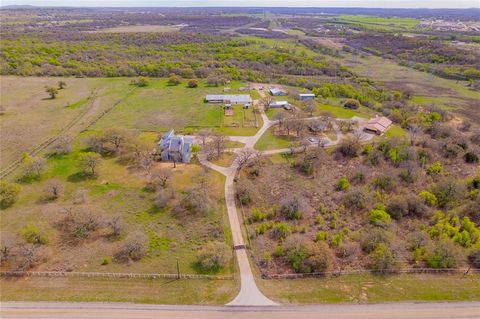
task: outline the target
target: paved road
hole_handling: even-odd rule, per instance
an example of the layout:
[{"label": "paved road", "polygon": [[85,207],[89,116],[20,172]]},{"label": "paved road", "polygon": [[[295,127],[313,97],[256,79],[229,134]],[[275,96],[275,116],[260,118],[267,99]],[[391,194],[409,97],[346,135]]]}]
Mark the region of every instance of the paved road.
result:
[{"label": "paved road", "polygon": [[0,304],[0,317],[4,319],[32,318],[41,319],[58,319],[62,318],[73,319],[121,319],[125,318],[134,319],[167,318],[171,319],[176,318],[188,319],[199,318],[224,319],[249,318],[262,319],[266,318],[285,319],[291,318],[298,319],[309,318],[322,319],[326,318],[331,319],[335,318],[342,319],[410,319],[414,318],[429,319],[463,319],[480,318],[480,302],[442,303],[402,303],[359,305],[326,305],[304,306],[254,307],[200,306],[150,305],[119,303],[86,303],[40,302],[5,302]]}]

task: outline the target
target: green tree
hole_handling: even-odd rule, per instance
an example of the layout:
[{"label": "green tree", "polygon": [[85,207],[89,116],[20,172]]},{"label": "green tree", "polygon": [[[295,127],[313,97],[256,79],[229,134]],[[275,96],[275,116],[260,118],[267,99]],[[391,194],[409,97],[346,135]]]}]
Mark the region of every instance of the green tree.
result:
[{"label": "green tree", "polygon": [[181,79],[178,75],[174,74],[170,74],[169,77],[168,84],[172,86],[175,86],[180,84],[181,83]]},{"label": "green tree", "polygon": [[55,99],[58,94],[58,88],[56,87],[46,87],[45,90],[50,96],[51,99]]},{"label": "green tree", "polygon": [[5,181],[0,181],[0,206],[1,208],[5,208],[10,206],[14,204],[19,194],[21,189],[20,185],[14,183],[10,183]]}]

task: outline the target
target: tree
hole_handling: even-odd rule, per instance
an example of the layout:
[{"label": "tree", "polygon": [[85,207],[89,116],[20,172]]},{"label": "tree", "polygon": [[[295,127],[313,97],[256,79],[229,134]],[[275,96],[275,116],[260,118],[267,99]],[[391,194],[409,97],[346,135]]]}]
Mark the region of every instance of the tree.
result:
[{"label": "tree", "polygon": [[305,199],[297,196],[293,196],[291,197],[286,199],[282,201],[280,209],[280,212],[288,219],[297,219],[295,220],[301,219],[301,218],[303,214],[306,209],[306,206]]},{"label": "tree", "polygon": [[429,267],[434,268],[455,268],[458,266],[461,259],[461,254],[458,247],[453,243],[449,240],[440,240],[429,245],[426,250],[426,260]]},{"label": "tree", "polygon": [[22,236],[26,242],[32,244],[41,245],[46,244],[48,240],[46,236],[36,225],[32,224],[29,224],[23,228],[21,232]]},{"label": "tree", "polygon": [[305,112],[309,113],[310,117],[314,115],[313,114],[316,110],[316,102],[312,100],[308,100],[304,102],[304,106],[303,108]]},{"label": "tree", "polygon": [[384,208],[380,206],[375,208],[370,211],[368,217],[371,223],[372,224],[376,226],[384,227],[388,226],[391,222],[391,218],[389,214],[386,212]]},{"label": "tree", "polygon": [[138,87],[147,87],[149,84],[148,80],[144,77],[139,77],[136,79],[132,80],[131,84],[136,85]]},{"label": "tree", "polygon": [[212,135],[212,131],[207,129],[203,129],[198,132],[198,136],[199,136],[202,142],[202,146],[205,146],[206,142],[211,135]]},{"label": "tree", "polygon": [[20,271],[26,271],[32,268],[39,260],[39,250],[40,250],[38,245],[30,244],[25,244],[20,247],[15,257],[16,261],[16,269]]},{"label": "tree", "polygon": [[59,179],[53,178],[55,179],[51,179],[46,183],[45,188],[45,192],[48,199],[54,200],[62,196],[64,188],[63,185]]},{"label": "tree", "polygon": [[210,209],[211,205],[211,201],[209,197],[207,192],[203,189],[198,188],[194,188],[188,191],[187,191],[185,195],[180,202],[180,208],[184,211],[188,212],[191,214],[203,215],[207,214]]},{"label": "tree", "polygon": [[336,153],[340,154],[345,157],[352,158],[357,156],[359,151],[360,151],[361,145],[359,140],[355,137],[351,136],[348,136],[342,140],[340,144],[336,149]]},{"label": "tree", "polygon": [[181,79],[178,75],[174,74],[170,74],[169,77],[168,84],[172,86],[175,86],[180,84],[181,83]]},{"label": "tree", "polygon": [[239,168],[241,168],[248,164],[253,157],[259,156],[258,152],[250,148],[244,148],[238,152],[236,160],[239,166]]},{"label": "tree", "polygon": [[147,253],[148,239],[146,235],[142,232],[138,231],[129,235],[123,244],[120,248],[114,255],[115,260],[118,262],[122,262],[137,261],[145,257]]},{"label": "tree", "polygon": [[121,215],[114,215],[107,223],[107,225],[110,230],[110,235],[111,237],[116,239],[120,237],[126,226]]},{"label": "tree", "polygon": [[46,161],[44,158],[40,157],[31,157],[28,153],[24,153],[23,155],[22,162],[23,163],[24,177],[37,177],[39,176],[46,170],[47,166]]},{"label": "tree", "polygon": [[146,175],[149,176],[153,167],[155,163],[154,157],[152,154],[148,153],[143,153],[138,157],[137,162],[138,160],[138,166],[143,169]]},{"label": "tree", "polygon": [[231,251],[225,243],[216,241],[210,241],[203,246],[197,253],[197,262],[200,268],[205,271],[211,271],[215,272],[228,265],[231,258]]},{"label": "tree", "polygon": [[211,86],[215,86],[224,85],[227,81],[224,77],[217,75],[209,75],[206,80],[207,81],[207,85]]},{"label": "tree", "polygon": [[269,96],[264,96],[266,97],[261,98],[259,104],[264,107],[265,110],[268,110],[270,105],[274,102],[274,100],[273,98]]},{"label": "tree", "polygon": [[55,99],[58,94],[58,89],[55,87],[46,87],[45,90],[50,96],[51,99]]},{"label": "tree", "polygon": [[191,88],[197,88],[198,86],[198,81],[196,79],[192,79],[188,81],[188,87]]},{"label": "tree", "polygon": [[56,141],[50,150],[50,155],[62,155],[71,153],[72,149],[72,139],[70,136],[62,135]]},{"label": "tree", "polygon": [[60,90],[65,88],[67,84],[62,80],[61,79],[58,83],[58,89]]},{"label": "tree", "polygon": [[354,99],[348,99],[344,102],[344,106],[345,108],[354,109],[358,109],[360,106],[360,102],[358,100]]},{"label": "tree", "polygon": [[98,153],[92,152],[81,153],[79,160],[79,164],[84,174],[92,176],[96,176],[98,172],[97,173],[99,165],[100,167],[101,161],[101,157]]},{"label": "tree", "polygon": [[170,179],[172,174],[170,170],[169,169],[161,168],[156,168],[150,175],[149,181],[150,187],[150,188],[155,189],[158,187],[162,188],[166,188]]},{"label": "tree", "polygon": [[285,121],[289,116],[287,113],[288,112],[281,111],[283,112],[279,112],[274,115],[274,120],[276,120],[277,121],[279,126],[282,127]]},{"label": "tree", "polygon": [[156,193],[154,201],[155,205],[158,209],[163,209],[167,207],[169,202],[173,197],[174,199],[174,193],[173,189],[169,188],[159,188]]},{"label": "tree", "polygon": [[19,194],[21,189],[20,185],[14,183],[10,183],[6,181],[0,180],[0,208],[5,208],[9,207],[14,204]]},{"label": "tree", "polygon": [[327,244],[323,241],[313,242],[302,239],[294,236],[288,238],[285,244],[285,249],[288,260],[295,271],[301,273],[324,272],[328,271],[333,267],[334,259],[333,253]]},{"label": "tree", "polygon": [[103,133],[101,138],[107,143],[108,143],[107,148],[112,149],[116,154],[120,153],[122,149],[128,141],[130,141],[133,137],[130,131],[126,129],[122,128],[109,128]]},{"label": "tree", "polygon": [[222,134],[217,132],[212,135],[211,141],[210,143],[215,151],[216,155],[217,158],[221,157],[222,154],[225,150],[227,145],[228,139],[225,135]]},{"label": "tree", "polygon": [[370,255],[371,262],[370,267],[373,271],[380,272],[384,270],[388,270],[395,269],[398,264],[398,259],[397,255],[393,249],[384,243],[380,243]]}]

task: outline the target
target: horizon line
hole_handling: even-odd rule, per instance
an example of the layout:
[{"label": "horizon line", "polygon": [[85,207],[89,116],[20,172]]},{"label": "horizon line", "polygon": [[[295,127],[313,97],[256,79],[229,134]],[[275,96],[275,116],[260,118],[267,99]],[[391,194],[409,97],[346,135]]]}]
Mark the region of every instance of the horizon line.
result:
[{"label": "horizon line", "polygon": [[8,4],[6,5],[0,5],[0,8],[16,7],[28,9],[24,7],[37,8],[113,8],[111,9],[118,8],[220,8],[250,8],[255,9],[270,8],[282,8],[293,9],[297,8],[306,9],[374,9],[397,10],[469,10],[480,10],[480,7],[385,7],[369,6],[365,7],[353,6],[291,6],[244,6],[240,5],[220,6],[213,5],[197,6],[167,6],[169,5],[155,6],[150,5],[138,6],[121,5],[117,6],[100,6],[78,5],[79,6],[71,5],[66,6],[60,5],[49,5],[45,6],[26,4]]}]

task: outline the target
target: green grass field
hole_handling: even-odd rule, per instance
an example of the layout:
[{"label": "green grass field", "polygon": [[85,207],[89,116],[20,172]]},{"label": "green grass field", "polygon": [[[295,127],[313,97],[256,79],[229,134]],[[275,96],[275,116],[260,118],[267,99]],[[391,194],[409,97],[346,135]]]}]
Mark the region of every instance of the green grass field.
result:
[{"label": "green grass field", "polygon": [[418,24],[421,20],[410,18],[392,18],[371,16],[351,15],[343,15],[334,18],[334,20],[353,25],[357,25],[369,30],[382,31],[393,31],[397,30],[410,31],[414,29]]},{"label": "green grass field", "polygon": [[293,140],[294,142],[296,138],[292,136],[286,137],[288,136],[276,136],[274,133],[274,128],[269,128],[264,134],[258,141],[255,145],[254,148],[261,151],[266,150],[279,149],[284,148],[288,148]]},{"label": "green grass field", "polygon": [[119,302],[165,304],[187,304],[222,305],[232,300],[238,292],[240,283],[236,280],[180,280],[118,279],[96,278],[18,278],[8,279],[2,278],[0,282],[2,295],[2,301],[64,301],[87,302]]},{"label": "green grass field", "polygon": [[480,275],[434,275],[423,274],[419,275],[405,274],[386,276],[378,276],[370,274],[359,274],[357,275],[344,275],[337,277],[310,279],[278,280],[257,280],[261,289],[268,297],[285,304],[341,303],[368,303],[410,301],[480,301]]}]

